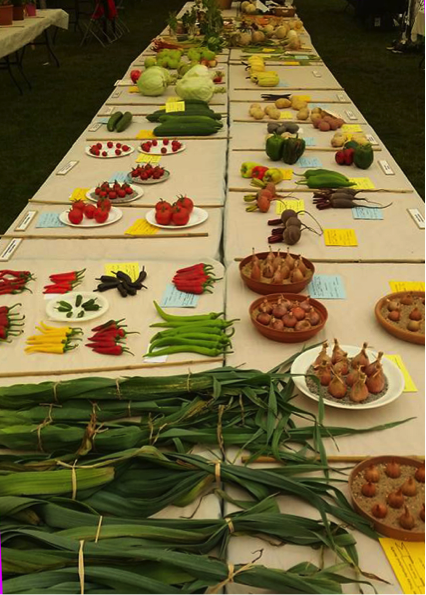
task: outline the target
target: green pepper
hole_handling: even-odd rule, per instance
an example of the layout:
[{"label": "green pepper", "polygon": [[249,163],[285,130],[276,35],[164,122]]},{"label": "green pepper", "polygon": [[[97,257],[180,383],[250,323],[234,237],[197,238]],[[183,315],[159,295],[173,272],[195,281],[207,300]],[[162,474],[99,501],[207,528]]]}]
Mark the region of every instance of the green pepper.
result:
[{"label": "green pepper", "polygon": [[156,357],[160,356],[186,352],[191,353],[195,353],[211,357],[215,357],[226,354],[223,348],[211,348],[188,345],[183,345],[181,346],[170,346],[159,350],[154,352],[145,354],[144,357]]},{"label": "green pepper", "polygon": [[265,146],[267,156],[273,161],[277,161],[281,160],[282,156],[282,152],[284,143],[284,139],[276,133],[275,133],[266,140],[266,148]]},{"label": "green pepper", "polygon": [[98,311],[100,309],[100,305],[94,304],[93,304],[85,307],[82,311]]},{"label": "green pepper", "polygon": [[66,315],[67,318],[71,318],[73,314],[73,313],[72,311],[68,311]]},{"label": "green pepper", "polygon": [[282,159],[284,163],[291,165],[295,164],[298,160],[303,154],[305,150],[306,145],[304,139],[296,137],[292,137],[283,139],[282,153]]},{"label": "green pepper", "polygon": [[72,312],[72,309],[63,307],[64,306],[61,306],[57,308],[54,308],[60,312]]},{"label": "green pepper", "polygon": [[219,348],[221,344],[218,340],[211,341],[203,340],[193,340],[185,338],[167,338],[163,339],[159,339],[150,343],[149,352],[150,353],[160,347],[175,346],[192,346],[206,348]]},{"label": "green pepper", "polygon": [[217,313],[212,313],[204,315],[184,316],[177,316],[168,314],[163,310],[161,308],[158,303],[154,301],[155,308],[160,316],[163,320],[171,322],[185,323],[189,323],[201,321],[205,321],[217,319],[224,314],[223,312]]},{"label": "green pepper", "polygon": [[371,166],[374,161],[374,153],[372,145],[370,143],[366,144],[360,144],[355,148],[354,159],[354,163],[358,168],[363,169],[367,169]]},{"label": "green pepper", "polygon": [[66,309],[67,310],[72,310],[72,308],[71,304],[65,301],[59,301],[58,304],[61,307]]},{"label": "green pepper", "polygon": [[81,305],[83,299],[82,295],[78,294],[80,295],[77,295],[75,303],[75,306],[78,307]]},{"label": "green pepper", "polygon": [[83,310],[81,310],[77,316],[77,318],[83,318],[85,315],[85,311]]}]

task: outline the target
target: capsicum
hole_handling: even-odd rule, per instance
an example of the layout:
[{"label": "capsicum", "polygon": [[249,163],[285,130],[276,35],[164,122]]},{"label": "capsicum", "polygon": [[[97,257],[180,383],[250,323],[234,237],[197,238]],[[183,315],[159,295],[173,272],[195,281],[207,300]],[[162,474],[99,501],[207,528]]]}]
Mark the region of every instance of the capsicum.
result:
[{"label": "capsicum", "polygon": [[252,170],[252,178],[263,180],[264,177],[269,168],[268,167],[257,165],[259,166],[255,166]]},{"label": "capsicum", "polygon": [[284,140],[281,136],[274,132],[266,141],[266,153],[269,158],[273,161],[277,161],[281,160],[282,156],[282,151]]},{"label": "capsicum", "polygon": [[240,172],[241,176],[244,178],[251,178],[252,176],[252,171],[254,167],[258,166],[258,164],[253,162],[245,162],[241,165]]}]

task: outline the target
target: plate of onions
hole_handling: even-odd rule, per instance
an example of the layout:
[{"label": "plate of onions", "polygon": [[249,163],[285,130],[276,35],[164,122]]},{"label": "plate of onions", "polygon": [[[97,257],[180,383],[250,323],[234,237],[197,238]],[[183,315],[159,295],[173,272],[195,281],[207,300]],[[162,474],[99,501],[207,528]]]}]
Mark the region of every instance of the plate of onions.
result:
[{"label": "plate of onions", "polygon": [[383,352],[377,352],[368,348],[367,342],[363,346],[341,345],[335,338],[333,348],[329,348],[327,340],[321,346],[310,349],[300,354],[292,364],[291,371],[295,384],[300,391],[313,400],[319,401],[321,395],[325,405],[342,409],[372,409],[384,406],[392,402],[402,395],[405,385],[405,381],[402,373],[396,364],[385,358]]}]

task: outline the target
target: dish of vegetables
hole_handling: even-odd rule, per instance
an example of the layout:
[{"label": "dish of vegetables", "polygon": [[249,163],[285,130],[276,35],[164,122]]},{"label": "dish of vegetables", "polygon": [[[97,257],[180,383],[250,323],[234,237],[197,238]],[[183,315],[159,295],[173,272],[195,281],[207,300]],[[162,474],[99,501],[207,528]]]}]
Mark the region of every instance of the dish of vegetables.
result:
[{"label": "dish of vegetables", "polygon": [[92,320],[101,316],[107,312],[109,308],[109,303],[105,296],[92,292],[71,292],[48,301],[46,305],[46,312],[50,320],[61,322],[83,322]]}]

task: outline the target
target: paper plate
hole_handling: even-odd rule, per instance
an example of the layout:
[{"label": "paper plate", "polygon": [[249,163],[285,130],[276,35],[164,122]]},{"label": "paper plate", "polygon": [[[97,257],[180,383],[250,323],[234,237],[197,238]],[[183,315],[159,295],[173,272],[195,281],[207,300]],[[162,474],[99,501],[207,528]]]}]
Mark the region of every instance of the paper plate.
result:
[{"label": "paper plate", "polygon": [[156,222],[155,217],[155,209],[150,210],[146,215],[146,219],[150,224],[159,228],[173,230],[179,229],[183,229],[193,227],[199,225],[208,219],[208,213],[203,209],[196,207],[195,206],[191,214],[189,222],[185,225],[179,226],[173,224],[167,225],[161,225]]},{"label": "paper plate", "polygon": [[[112,148],[107,148],[107,141],[102,143],[102,147],[101,151],[107,151],[107,156],[98,155],[93,155],[90,151],[91,145],[85,147],[85,153],[89,156],[95,158],[102,159],[115,158],[119,158],[127,156],[134,152],[136,150],[130,145],[126,145],[129,146],[129,151],[123,152],[119,155],[115,154],[116,145],[115,141]],[[96,144],[98,143],[93,143]],[[128,143],[123,143],[126,144]]]},{"label": "paper plate", "polygon": [[[177,154],[186,150],[186,146],[183,142],[181,147],[176,151],[172,152],[171,142],[167,145],[163,145],[161,139],[158,139],[158,146],[152,146],[149,152],[143,150],[141,146],[137,147],[139,152],[144,154],[165,156],[170,155]],[[167,149],[167,153],[161,153],[161,149],[165,147]]]},{"label": "paper plate", "polygon": [[154,179],[142,180],[139,178],[134,178],[130,176],[127,178],[132,181],[132,184],[145,185],[151,185],[160,183],[164,182],[169,178],[171,174],[168,170],[165,170],[163,175],[162,178],[158,179]]},{"label": "paper plate", "polygon": [[[143,189],[137,187],[129,184],[133,191],[133,195],[127,195],[123,198],[118,198],[111,201],[114,204],[123,204],[132,202],[137,200],[142,197],[144,193]],[[86,197],[93,202],[97,202],[99,197],[95,194],[96,187],[93,187],[86,193]]]},{"label": "paper plate", "polygon": [[[109,303],[106,298],[106,297],[99,293],[89,292],[80,292],[76,291],[67,293],[49,300],[46,305],[46,313],[50,320],[69,323],[74,322],[83,323],[92,320],[101,316],[107,312],[109,308]],[[83,318],[78,318],[78,314],[84,309],[80,307],[74,307],[76,299],[79,294],[83,298],[82,303],[83,303],[90,299],[97,299],[96,303],[101,306],[99,310],[95,311],[86,311]],[[66,312],[58,312],[57,308],[60,301],[64,301],[70,303],[73,307],[73,316],[67,319]]]},{"label": "paper plate", "polygon": [[[403,374],[397,366],[391,361],[384,357],[381,361],[383,367],[383,371],[388,381],[388,387],[386,393],[378,399],[368,403],[349,404],[340,402],[332,397],[323,399],[324,404],[333,407],[343,409],[358,410],[375,409],[387,405],[400,397],[403,392],[405,385]],[[292,377],[297,388],[304,394],[315,401],[319,401],[319,396],[311,391],[307,385],[305,377],[299,375],[305,375],[317,357],[323,346],[307,350],[300,354],[293,363],[291,369],[291,374],[296,376]],[[360,346],[341,345],[341,348],[348,353],[349,358],[353,357],[360,352]],[[370,362],[373,362],[377,357],[377,352],[366,349]]]},{"label": "paper plate", "polygon": [[88,219],[85,216],[80,224],[74,224],[69,221],[68,216],[69,209],[60,213],[59,218],[61,222],[68,226],[76,228],[85,229],[92,228],[90,229],[106,226],[114,223],[120,220],[123,215],[122,211],[115,207],[111,207],[109,214],[109,218],[105,222],[101,223],[97,223],[94,219]]}]

